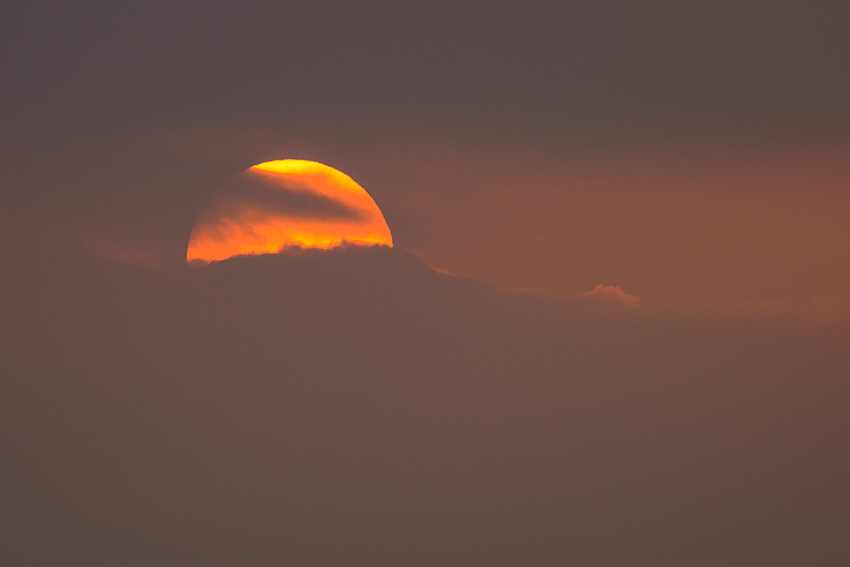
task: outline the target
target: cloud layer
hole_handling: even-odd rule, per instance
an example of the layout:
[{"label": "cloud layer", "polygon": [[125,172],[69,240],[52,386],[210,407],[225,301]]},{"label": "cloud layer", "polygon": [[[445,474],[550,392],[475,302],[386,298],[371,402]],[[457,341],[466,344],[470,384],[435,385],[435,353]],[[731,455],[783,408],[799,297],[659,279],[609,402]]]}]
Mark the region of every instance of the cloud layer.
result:
[{"label": "cloud layer", "polygon": [[415,257],[390,248],[354,248],[287,256],[257,256],[157,272],[67,253],[3,251],[17,278],[0,282],[0,338],[5,346],[0,381],[1,526],[0,563],[15,565],[285,564],[348,565],[466,564],[505,567],[515,565],[712,566],[720,564],[843,565],[850,556],[846,478],[850,473],[847,368],[848,327],[779,326],[753,320],[665,319],[587,301],[504,294],[475,282],[434,272]]}]

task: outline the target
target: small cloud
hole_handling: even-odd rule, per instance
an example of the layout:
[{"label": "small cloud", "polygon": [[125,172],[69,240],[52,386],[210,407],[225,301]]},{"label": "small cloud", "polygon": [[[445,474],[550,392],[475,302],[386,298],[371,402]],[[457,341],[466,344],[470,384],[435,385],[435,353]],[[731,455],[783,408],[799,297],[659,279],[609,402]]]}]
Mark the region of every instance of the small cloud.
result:
[{"label": "small cloud", "polygon": [[213,205],[219,217],[229,217],[237,221],[245,212],[254,213],[247,216],[256,216],[256,214],[322,220],[345,220],[356,222],[368,220],[369,212],[334,197],[317,192],[305,183],[288,179],[283,181],[265,173],[249,170],[237,176],[214,197]]},{"label": "small cloud", "polygon": [[641,297],[626,294],[623,289],[615,286],[599,284],[593,290],[583,293],[581,297],[591,298],[618,303],[631,308],[638,308]]}]

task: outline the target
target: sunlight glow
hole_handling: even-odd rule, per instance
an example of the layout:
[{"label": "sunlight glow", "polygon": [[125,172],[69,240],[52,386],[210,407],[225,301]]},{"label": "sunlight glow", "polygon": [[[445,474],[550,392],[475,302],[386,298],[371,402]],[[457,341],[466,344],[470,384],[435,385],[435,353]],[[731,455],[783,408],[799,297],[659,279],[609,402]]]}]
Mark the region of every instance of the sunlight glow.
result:
[{"label": "sunlight glow", "polygon": [[392,235],[379,207],[363,188],[341,171],[316,162],[303,160],[280,160],[259,164],[239,174],[229,185],[224,187],[199,214],[191,233],[187,253],[187,262],[212,262],[238,255],[276,253],[288,246],[327,249],[346,243],[365,245],[392,245]]}]

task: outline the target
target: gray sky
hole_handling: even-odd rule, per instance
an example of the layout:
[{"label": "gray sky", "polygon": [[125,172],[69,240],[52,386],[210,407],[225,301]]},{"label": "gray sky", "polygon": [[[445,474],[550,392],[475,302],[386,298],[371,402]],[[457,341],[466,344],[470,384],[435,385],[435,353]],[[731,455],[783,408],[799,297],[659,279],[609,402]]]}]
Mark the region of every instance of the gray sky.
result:
[{"label": "gray sky", "polygon": [[5,124],[114,122],[130,124],[254,125],[332,127],[349,121],[367,129],[374,123],[409,133],[426,128],[457,137],[517,136],[582,144],[667,143],[788,138],[847,140],[850,92],[846,25],[850,11],[842,2],[623,2],[460,2],[429,4],[401,2],[298,2],[198,3],[146,2],[142,4],[7,2],[2,19],[2,117]]}]

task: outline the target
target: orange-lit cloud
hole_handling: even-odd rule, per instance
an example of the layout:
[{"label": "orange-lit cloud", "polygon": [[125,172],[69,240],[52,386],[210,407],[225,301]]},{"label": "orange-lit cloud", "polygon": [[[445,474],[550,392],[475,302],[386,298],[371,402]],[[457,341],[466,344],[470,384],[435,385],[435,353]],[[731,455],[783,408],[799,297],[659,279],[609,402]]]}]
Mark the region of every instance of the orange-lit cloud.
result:
[{"label": "orange-lit cloud", "polygon": [[392,236],[380,209],[364,189],[344,173],[320,163],[302,160],[278,160],[256,165],[238,175],[214,197],[210,204],[201,211],[192,230],[187,251],[187,261],[216,261],[243,254],[275,253],[288,246],[327,249],[344,243],[392,245]]},{"label": "orange-lit cloud", "polygon": [[626,294],[623,289],[615,286],[599,284],[593,290],[583,293],[582,297],[598,299],[618,303],[631,308],[637,308],[641,297]]}]

